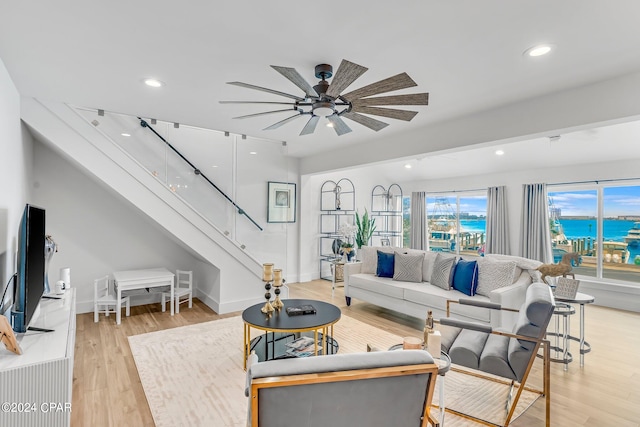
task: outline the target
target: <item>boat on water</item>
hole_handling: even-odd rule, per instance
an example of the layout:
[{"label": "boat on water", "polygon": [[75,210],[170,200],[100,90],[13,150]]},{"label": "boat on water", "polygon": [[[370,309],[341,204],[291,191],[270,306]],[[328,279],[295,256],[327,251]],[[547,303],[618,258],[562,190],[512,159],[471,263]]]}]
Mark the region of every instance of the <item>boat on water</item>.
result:
[{"label": "boat on water", "polygon": [[432,212],[429,216],[428,223],[428,243],[430,251],[451,252],[455,252],[458,244],[461,251],[477,251],[484,243],[484,233],[480,232],[470,232],[466,230],[460,225],[454,208],[445,197],[437,197]]},{"label": "boat on water", "polygon": [[455,251],[456,239],[458,233],[457,226],[457,217],[455,211],[449,202],[446,197],[436,197],[433,210],[429,216],[428,223],[429,249],[433,251],[441,251],[446,252]]},{"label": "boat on water", "polygon": [[[630,259],[630,254],[628,248],[628,244],[624,242],[610,241],[603,241],[603,250],[601,254],[605,263],[620,263],[624,264],[629,263]],[[598,244],[596,241],[594,244],[594,249],[596,253],[599,253],[598,248]]]},{"label": "boat on water", "polygon": [[627,236],[625,236],[624,240],[629,246],[630,247],[634,248],[640,246],[640,222],[635,222],[632,227],[628,232]]}]

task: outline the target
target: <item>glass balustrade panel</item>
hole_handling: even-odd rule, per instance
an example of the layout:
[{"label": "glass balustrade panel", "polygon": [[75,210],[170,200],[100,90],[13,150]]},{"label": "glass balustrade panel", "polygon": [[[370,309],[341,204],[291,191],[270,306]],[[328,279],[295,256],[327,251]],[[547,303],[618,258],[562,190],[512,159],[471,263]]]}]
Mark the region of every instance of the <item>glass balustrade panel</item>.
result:
[{"label": "glass balustrade panel", "polygon": [[[144,168],[202,216],[232,239],[260,262],[272,262],[284,268],[286,261],[287,231],[292,222],[268,222],[268,181],[287,183],[289,166],[286,151],[281,142],[241,136],[218,131],[148,119],[143,119],[148,126],[141,126],[141,120],[134,116],[107,112],[100,116],[96,109],[76,108],[77,112],[110,140],[126,152]],[[293,191],[291,201],[292,205],[298,199]],[[180,154],[171,149],[160,137],[173,146]]]}]

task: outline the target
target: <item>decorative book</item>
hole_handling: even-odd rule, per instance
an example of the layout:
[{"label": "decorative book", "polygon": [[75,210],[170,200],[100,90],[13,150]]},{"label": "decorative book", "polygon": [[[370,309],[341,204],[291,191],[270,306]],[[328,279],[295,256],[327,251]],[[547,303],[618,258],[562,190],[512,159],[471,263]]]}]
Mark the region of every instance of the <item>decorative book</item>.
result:
[{"label": "decorative book", "polygon": [[580,281],[578,280],[561,277],[559,277],[555,288],[554,295],[557,298],[572,300],[576,297],[577,292]]},{"label": "decorative book", "polygon": [[[289,347],[286,352],[287,355],[297,357],[306,357],[314,355],[315,351],[316,345],[313,338],[304,336],[302,336],[286,344],[287,347]],[[321,341],[317,343],[319,352],[321,349]]]},{"label": "decorative book", "polygon": [[316,314],[316,309],[311,305],[301,305],[299,306],[291,306],[286,308],[286,311],[289,316],[299,315]]}]

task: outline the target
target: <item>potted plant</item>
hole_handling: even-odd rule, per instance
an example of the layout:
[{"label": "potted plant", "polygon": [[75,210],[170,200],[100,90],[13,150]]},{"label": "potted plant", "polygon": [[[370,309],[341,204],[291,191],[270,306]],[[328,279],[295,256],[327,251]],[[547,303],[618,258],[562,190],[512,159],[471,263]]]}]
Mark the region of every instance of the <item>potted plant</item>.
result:
[{"label": "potted plant", "polygon": [[367,246],[376,228],[375,225],[375,218],[369,218],[368,212],[365,207],[365,212],[361,218],[357,211],[355,215],[357,231],[356,234],[356,241],[357,247]]}]

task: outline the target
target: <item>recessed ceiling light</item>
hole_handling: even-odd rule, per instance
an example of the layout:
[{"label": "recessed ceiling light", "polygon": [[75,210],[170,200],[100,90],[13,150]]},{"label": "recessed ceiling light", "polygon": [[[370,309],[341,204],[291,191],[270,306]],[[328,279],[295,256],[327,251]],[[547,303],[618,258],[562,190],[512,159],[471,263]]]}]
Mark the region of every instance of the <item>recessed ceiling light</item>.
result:
[{"label": "recessed ceiling light", "polygon": [[333,128],[334,126],[335,125],[331,122],[329,122],[325,125],[328,127]]},{"label": "recessed ceiling light", "polygon": [[256,153],[258,152],[252,151],[250,152],[249,153],[249,154],[254,155],[258,154]]},{"label": "recessed ceiling light", "polygon": [[121,133],[121,136],[128,137],[132,136],[128,133]]},{"label": "recessed ceiling light", "polygon": [[496,155],[501,156],[505,154],[506,153],[502,150],[496,150],[495,153]]},{"label": "recessed ceiling light", "polygon": [[525,56],[536,57],[544,55],[549,53],[554,47],[553,45],[549,44],[541,44],[543,45],[539,45],[533,46],[527,49],[524,53]]},{"label": "recessed ceiling light", "polygon": [[406,164],[403,166],[407,169],[411,169],[412,167],[412,165],[410,164]]},{"label": "recessed ceiling light", "polygon": [[212,168],[216,168],[219,166],[217,165],[212,165]]},{"label": "recessed ceiling light", "polygon": [[165,83],[157,79],[153,78],[147,78],[143,79],[144,84],[151,87],[157,88],[161,87],[165,85]]}]

